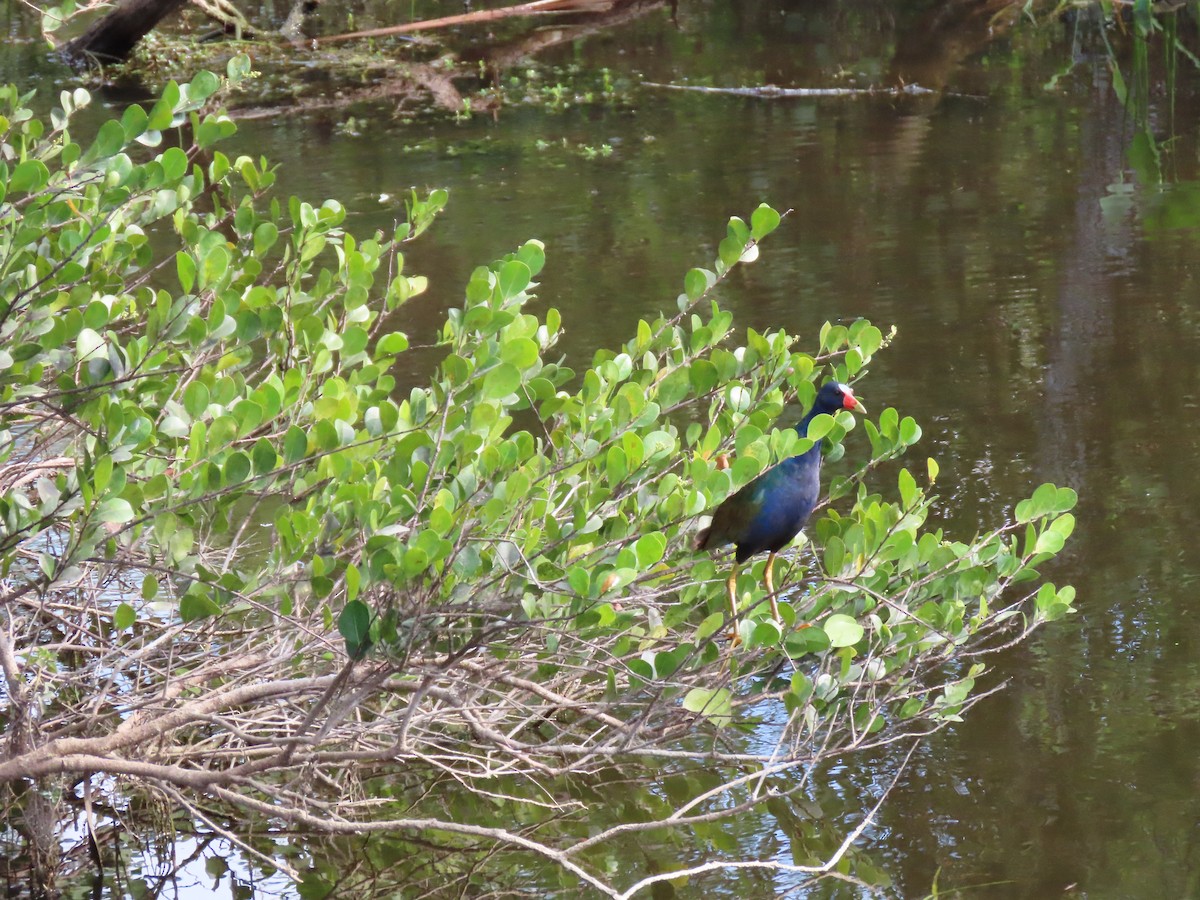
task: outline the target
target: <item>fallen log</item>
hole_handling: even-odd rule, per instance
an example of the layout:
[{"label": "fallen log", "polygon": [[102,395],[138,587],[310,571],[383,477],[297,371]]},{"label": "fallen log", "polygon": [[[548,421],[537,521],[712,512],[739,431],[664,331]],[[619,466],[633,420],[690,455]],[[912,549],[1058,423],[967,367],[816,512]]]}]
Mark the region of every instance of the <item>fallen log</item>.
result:
[{"label": "fallen log", "polygon": [[188,0],[120,0],[112,10],[92,23],[82,34],[63,45],[59,52],[62,58],[75,69],[87,68],[97,64],[123,60],[130,54],[139,41],[164,19],[184,6]]}]

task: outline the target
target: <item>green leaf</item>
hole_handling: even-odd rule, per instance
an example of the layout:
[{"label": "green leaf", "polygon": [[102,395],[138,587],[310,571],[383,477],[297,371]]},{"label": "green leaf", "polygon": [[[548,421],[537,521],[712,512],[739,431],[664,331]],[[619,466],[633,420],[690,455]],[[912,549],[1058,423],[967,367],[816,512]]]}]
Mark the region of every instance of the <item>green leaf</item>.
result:
[{"label": "green leaf", "polygon": [[123,149],[126,143],[125,131],[121,123],[115,120],[108,120],[100,127],[95,140],[85,153],[83,159],[88,162],[104,159],[114,156]]},{"label": "green leaf", "polygon": [[908,470],[903,468],[899,471],[898,480],[898,484],[903,508],[907,510],[913,508],[915,500],[917,499],[918,493],[915,479]]},{"label": "green leaf", "polygon": [[180,616],[182,621],[186,623],[221,614],[222,610],[220,605],[206,595],[190,593],[184,596],[180,603]]},{"label": "green leaf", "polygon": [[538,346],[532,339],[521,337],[506,341],[501,348],[501,358],[504,362],[509,363],[521,370],[527,369],[535,364],[538,358],[539,352]]},{"label": "green leaf", "polygon": [[230,486],[242,483],[249,477],[251,470],[251,462],[247,454],[239,450],[230,454],[223,466],[224,484]]},{"label": "green leaf", "polygon": [[127,603],[122,602],[117,606],[113,616],[113,627],[119,631],[123,631],[133,626],[136,621],[136,613],[132,606]]},{"label": "green leaf", "polygon": [[797,659],[811,653],[820,653],[830,648],[831,644],[829,637],[822,628],[812,627],[802,627],[788,633],[785,637],[783,642],[785,651],[790,658]]},{"label": "green leaf", "polygon": [[163,131],[170,127],[174,121],[175,111],[180,99],[180,90],[178,84],[172,80],[165,85],[160,98],[152,108],[146,126],[147,130]]},{"label": "green leaf", "polygon": [[371,620],[371,610],[361,600],[353,600],[346,604],[338,618],[338,630],[345,640],[347,653],[353,661],[363,659],[371,644],[369,632]]},{"label": "green leaf", "polygon": [[653,532],[644,535],[636,541],[635,550],[639,568],[644,571],[649,569],[661,560],[664,554],[666,545],[666,539],[661,533]]},{"label": "green leaf", "polygon": [[103,337],[93,329],[83,327],[80,331],[76,340],[76,359],[80,362],[88,362],[89,360],[105,358],[107,354],[105,341]]},{"label": "green leaf", "polygon": [[167,415],[159,426],[159,433],[165,437],[182,438],[188,436],[191,427],[190,423],[179,417],[174,415]]},{"label": "green leaf", "polygon": [[178,280],[184,293],[190,293],[195,285],[197,270],[194,259],[187,253],[180,250],[176,255],[176,267]]},{"label": "green leaf", "polygon": [[308,436],[306,432],[294,424],[287,431],[284,441],[284,458],[286,463],[290,465],[298,462],[306,457],[308,444]]},{"label": "green leaf", "polygon": [[123,523],[131,521],[134,517],[135,513],[129,502],[121,498],[110,498],[105,500],[97,507],[96,514],[97,519],[103,523]]},{"label": "green leaf", "polygon": [[532,279],[532,275],[529,266],[518,260],[511,260],[503,264],[498,274],[498,285],[501,295],[505,299],[510,299],[518,295],[528,287]]},{"label": "green leaf", "polygon": [[252,61],[248,55],[243,53],[239,53],[231,58],[227,64],[227,76],[231,83],[236,84],[251,76],[253,65]]},{"label": "green leaf", "polygon": [[185,389],[183,395],[183,405],[189,416],[194,419],[202,417],[207,410],[210,400],[210,392],[208,388],[203,382],[193,381]]},{"label": "green leaf", "polygon": [[831,432],[836,424],[836,420],[832,416],[822,413],[814,417],[810,422],[805,436],[814,442],[818,441],[822,439]]},{"label": "green leaf", "polygon": [[407,335],[399,332],[392,332],[381,337],[376,345],[376,353],[387,356],[395,355],[405,351],[409,347]]},{"label": "green leaf", "polygon": [[780,624],[770,618],[754,622],[750,637],[746,644],[747,649],[753,649],[757,647],[772,647],[778,645],[782,634]]},{"label": "green leaf", "polygon": [[830,645],[834,648],[850,647],[858,643],[864,635],[864,629],[853,617],[843,614],[833,614],[826,619],[822,627],[830,641]]},{"label": "green leaf", "polygon": [[251,457],[253,465],[253,471],[257,476],[274,470],[279,461],[275,446],[266,438],[259,438],[253,447]]},{"label": "green leaf", "polygon": [[1053,512],[1065,512],[1073,508],[1077,502],[1077,494],[1072,488],[1058,488],[1055,493],[1053,508]]},{"label": "green leaf", "polygon": [[521,371],[511,363],[502,363],[489,371],[484,377],[482,389],[482,394],[485,399],[493,399],[498,400],[513,394],[521,384]]},{"label": "green leaf", "polygon": [[236,132],[236,125],[224,115],[210,115],[205,117],[194,131],[196,145],[203,149],[209,148],[214,144]]},{"label": "green leaf", "polygon": [[1045,553],[1052,554],[1058,553],[1063,547],[1065,543],[1065,536],[1058,532],[1051,530],[1047,530],[1040,534],[1035,544],[1034,553],[1041,554]]},{"label": "green leaf", "polygon": [[7,194],[31,194],[41,190],[48,182],[50,175],[48,168],[39,160],[34,159],[23,162],[17,165],[8,179]]},{"label": "green leaf", "polygon": [[149,116],[139,104],[132,104],[125,109],[120,120],[124,134],[125,140],[133,140],[144,133]]},{"label": "green leaf", "polygon": [[683,701],[684,708],[692,712],[700,714],[719,727],[727,725],[732,721],[732,693],[726,688],[707,689],[703,688],[692,688],[685,697]]},{"label": "green leaf", "polygon": [[113,469],[113,461],[111,456],[105,455],[98,459],[95,463],[92,475],[92,481],[94,492],[98,495],[103,494],[111,480]]},{"label": "green leaf", "polygon": [[1054,510],[1057,498],[1058,491],[1056,486],[1050,483],[1044,483],[1037,488],[1031,498],[1037,515],[1041,515]]},{"label": "green leaf", "polygon": [[279,233],[278,227],[272,222],[263,222],[256,227],[253,235],[254,251],[257,256],[262,256],[275,244],[278,239]]},{"label": "green leaf", "polygon": [[696,641],[702,641],[716,633],[723,627],[726,616],[724,612],[720,612],[710,614],[701,622],[696,631],[695,636]]},{"label": "green leaf", "polygon": [[220,79],[213,73],[202,69],[193,78],[189,85],[188,94],[189,100],[195,103],[201,103],[217,91],[220,86]]},{"label": "green leaf", "polygon": [[187,174],[189,163],[186,153],[178,147],[171,147],[164,151],[160,158],[160,163],[163,167],[165,180],[171,184],[177,182]]},{"label": "green leaf", "polygon": [[200,269],[200,276],[199,283],[201,287],[212,286],[223,278],[228,269],[230,261],[230,254],[227,248],[221,244],[209,248],[203,257]]},{"label": "green leaf", "polygon": [[[517,252],[517,258],[529,268],[532,277],[536,277],[545,265],[545,255],[544,244],[537,240],[529,240]],[[436,197],[443,207],[447,198],[446,191],[435,191],[431,196],[431,200]]]},{"label": "green leaf", "polygon": [[715,281],[715,276],[706,270],[698,268],[693,268],[686,275],[684,281],[685,293],[690,301],[695,302],[704,294]]},{"label": "green leaf", "polygon": [[659,383],[657,399],[661,406],[668,408],[677,404],[687,396],[691,388],[690,374],[688,368],[680,368],[674,370]]},{"label": "green leaf", "polygon": [[578,596],[585,598],[589,596],[590,592],[591,580],[588,570],[580,566],[576,566],[570,570],[567,577],[568,583]]},{"label": "green leaf", "polygon": [[752,212],[751,221],[751,236],[755,241],[760,240],[775,230],[781,222],[780,214],[766,204],[762,204]]}]

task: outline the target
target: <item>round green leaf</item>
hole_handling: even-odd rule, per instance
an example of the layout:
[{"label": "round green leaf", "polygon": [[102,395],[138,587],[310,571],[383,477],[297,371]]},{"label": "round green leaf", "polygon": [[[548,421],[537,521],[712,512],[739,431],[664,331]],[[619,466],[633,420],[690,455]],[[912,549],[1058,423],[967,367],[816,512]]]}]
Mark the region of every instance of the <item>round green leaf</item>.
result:
[{"label": "round green leaf", "polygon": [[863,637],[864,629],[854,618],[844,614],[833,614],[825,621],[822,627],[828,637],[833,648],[839,648],[853,646]]},{"label": "round green leaf", "polygon": [[570,570],[567,577],[568,583],[580,598],[589,596],[591,584],[591,579],[588,570],[580,566],[576,566]]},{"label": "round green leaf", "polygon": [[[23,162],[16,166],[9,178],[7,187],[9,194],[32,193],[42,189],[49,179],[49,169],[39,160],[34,159]],[[109,123],[117,125],[118,130],[121,130],[118,123]]]},{"label": "round green leaf", "polygon": [[101,126],[95,140],[86,153],[85,158],[89,160],[103,159],[113,156],[122,150],[126,142],[125,129],[119,121],[109,120]]},{"label": "round green leaf", "polygon": [[307,433],[297,426],[293,425],[288,429],[284,441],[284,459],[289,464],[293,464],[304,458],[307,452],[308,438]]},{"label": "round green leaf", "polygon": [[171,147],[164,151],[159,160],[163,167],[165,180],[170,183],[178,182],[187,172],[189,164],[186,153],[178,147]]},{"label": "round green leaf", "polygon": [[241,451],[235,451],[226,459],[223,467],[224,481],[226,485],[240,484],[249,476],[251,469],[251,462],[247,454]]},{"label": "round green leaf", "polygon": [[204,383],[197,381],[192,381],[183,392],[183,404],[186,411],[193,419],[201,417],[207,409],[210,401],[210,391]]},{"label": "round green leaf", "polygon": [[490,370],[484,377],[482,392],[485,399],[500,399],[510,395],[516,391],[521,382],[521,374],[517,367],[511,363],[506,362]]},{"label": "round green leaf", "polygon": [[188,98],[193,102],[198,103],[202,102],[218,90],[220,86],[220,81],[216,75],[206,70],[200,70],[193,78],[188,87]]},{"label": "round green leaf", "polygon": [[131,627],[136,622],[136,613],[132,606],[124,602],[119,604],[114,612],[113,619],[113,626],[119,631],[123,631]]},{"label": "round green leaf", "polygon": [[702,296],[714,279],[710,279],[710,274],[701,268],[693,268],[686,274],[684,284],[686,294],[689,300],[694,302]]},{"label": "round green leaf", "polygon": [[781,219],[780,214],[766,204],[761,204],[751,215],[751,235],[755,240],[759,240],[773,231],[778,227]]},{"label": "round green leaf", "polygon": [[274,469],[278,461],[278,456],[273,444],[267,438],[259,438],[254,445],[251,457],[255,474],[263,474]]},{"label": "round green leaf", "polygon": [[99,521],[105,523],[124,523],[130,521],[134,518],[134,511],[129,502],[121,498],[109,498],[102,502],[96,510],[96,515]]},{"label": "round green leaf", "polygon": [[377,343],[376,348],[376,352],[382,355],[392,355],[400,353],[404,351],[408,348],[408,340],[405,334],[398,332],[394,332],[383,336]]},{"label": "round green leaf", "polygon": [[106,355],[104,338],[95,330],[88,328],[82,328],[79,333],[76,342],[76,356],[78,361],[86,362],[94,358],[104,358]]},{"label": "round green leaf", "polygon": [[[544,245],[540,241],[532,240],[526,242],[517,252],[518,259],[527,265],[534,278],[541,271],[545,263]],[[439,198],[443,206],[444,205],[446,197]],[[431,199],[439,192],[434,192]],[[444,190],[440,194],[445,195]]]},{"label": "round green leaf", "polygon": [[635,551],[639,567],[643,570],[648,569],[661,560],[664,554],[666,545],[665,537],[661,533],[653,532],[640,537],[635,546]]},{"label": "round green leaf", "polygon": [[219,604],[206,595],[192,594],[186,594],[180,602],[180,616],[183,622],[190,622],[220,614],[222,610]]},{"label": "round green leaf", "polygon": [[519,369],[524,370],[534,365],[538,358],[539,348],[534,340],[522,337],[506,341],[501,348],[501,359],[505,362],[510,363]]},{"label": "round green leaf", "polygon": [[699,713],[719,726],[728,724],[732,718],[732,696],[730,691],[725,688],[707,689],[703,688],[694,688],[688,692],[683,701],[684,708],[692,712]]},{"label": "round green leaf", "polygon": [[529,266],[517,260],[510,260],[503,265],[498,274],[498,285],[502,296],[506,299],[512,298],[524,290],[531,282],[532,276]]},{"label": "round green leaf", "polygon": [[825,437],[833,428],[836,423],[832,416],[825,414],[819,414],[811,420],[808,426],[806,436],[815,442]]}]

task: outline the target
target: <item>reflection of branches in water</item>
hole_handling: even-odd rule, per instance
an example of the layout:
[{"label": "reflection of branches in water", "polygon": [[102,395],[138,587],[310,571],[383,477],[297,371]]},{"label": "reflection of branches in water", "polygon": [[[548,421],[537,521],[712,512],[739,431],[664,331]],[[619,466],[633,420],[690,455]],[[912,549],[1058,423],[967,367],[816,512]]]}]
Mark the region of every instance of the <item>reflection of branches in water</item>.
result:
[{"label": "reflection of branches in water", "polygon": [[375,84],[358,88],[344,87],[333,95],[318,98],[302,97],[286,105],[254,107],[230,110],[230,117],[237,120],[263,119],[300,112],[313,112],[329,109],[341,109],[353,104],[389,100],[404,104],[410,101],[420,103],[432,100],[435,106],[458,113],[464,109],[464,97],[455,84],[456,79],[476,77],[476,73],[436,67],[429,64],[413,62],[372,63],[372,69],[384,65],[384,73]]},{"label": "reflection of branches in water", "polygon": [[1006,34],[1023,12],[1036,4],[1022,0],[940,0],[902,35],[892,59],[887,81],[894,84],[917,83],[935,90],[941,90],[957,68],[966,58]]},{"label": "reflection of branches in water", "polygon": [[577,21],[540,28],[512,41],[488,47],[475,48],[463,53],[464,59],[482,59],[495,71],[505,70],[551,47],[588,37],[607,30],[629,24],[655,10],[675,5],[669,0],[623,0],[612,5],[608,11],[591,15]]}]

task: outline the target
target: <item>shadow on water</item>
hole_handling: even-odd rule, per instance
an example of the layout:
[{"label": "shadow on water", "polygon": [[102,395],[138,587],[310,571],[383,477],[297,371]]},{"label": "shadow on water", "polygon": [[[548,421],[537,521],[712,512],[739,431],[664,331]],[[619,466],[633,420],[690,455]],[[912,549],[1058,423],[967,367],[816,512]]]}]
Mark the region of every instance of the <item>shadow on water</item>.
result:
[{"label": "shadow on water", "polygon": [[[883,895],[922,897],[937,882],[942,897],[1200,897],[1200,763],[1200,625],[1190,611],[1200,571],[1196,542],[1200,493],[1193,463],[1200,445],[1196,244],[1200,234],[1197,74],[1188,62],[1175,75],[1170,135],[1165,111],[1149,107],[1144,121],[1168,157],[1150,184],[1129,157],[1139,128],[1113,90],[1112,51],[1124,62],[1127,39],[1091,11],[1034,25],[982,3],[952,39],[932,40],[948,22],[878,3],[681,3],[677,28],[664,18],[547,51],[546,81],[607,67],[627,79],[800,86],[920,81],[948,92],[933,99],[850,98],[775,102],[639,91],[632,101],[519,106],[493,120],[401,122],[372,109],[360,137],[348,135],[335,115],[245,123],[232,151],[262,153],[278,163],[286,191],[346,201],[359,232],[391,225],[395,204],[411,186],[448,186],[451,206],[431,236],[410,248],[409,267],[430,277],[430,294],[405,309],[414,343],[429,343],[445,307],[457,303],[471,270],[530,236],[545,239],[549,262],[538,294],[565,312],[567,356],[581,358],[630,334],[639,317],[673,304],[682,271],[712,255],[716,223],[763,200],[796,210],[756,264],[729,281],[724,299],[742,326],[780,325],[811,339],[822,321],[865,316],[900,333],[862,388],[873,409],[893,404],[925,425],[923,452],[941,461],[942,524],[951,535],[969,537],[1044,480],[1070,484],[1080,493],[1079,525],[1068,556],[1049,576],[1078,587],[1080,613],[996,662],[1010,687],[921,748],[854,858],[860,878],[876,872]],[[689,844],[633,845],[624,863],[641,874],[729,849],[801,860],[819,855],[887,784],[898,758],[890,753],[821,772],[812,793]],[[564,796],[603,822],[637,817],[662,799],[627,772],[564,787]],[[323,866],[378,868],[378,890],[403,890],[390,871],[414,846],[345,841],[308,845]],[[790,885],[722,873],[680,889],[678,895],[767,896]],[[513,872],[569,897],[573,885],[514,860]],[[5,56],[5,72],[45,66],[26,42]],[[823,883],[807,895],[849,897],[845,883]],[[419,380],[433,356],[426,353],[401,376]],[[769,723],[749,741],[772,739]]]}]

